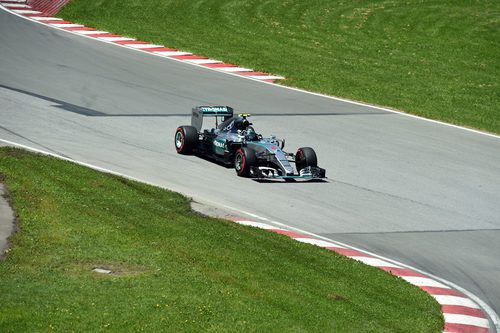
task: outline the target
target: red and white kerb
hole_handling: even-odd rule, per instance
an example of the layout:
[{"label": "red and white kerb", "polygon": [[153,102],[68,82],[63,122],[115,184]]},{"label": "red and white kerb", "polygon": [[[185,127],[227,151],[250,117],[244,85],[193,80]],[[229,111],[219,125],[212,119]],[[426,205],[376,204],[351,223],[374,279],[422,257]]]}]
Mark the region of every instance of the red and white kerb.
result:
[{"label": "red and white kerb", "polygon": [[440,305],[444,316],[445,324],[443,333],[489,333],[489,322],[486,315],[479,305],[462,293],[440,282],[407,268],[354,249],[349,248],[331,241],[327,241],[293,231],[288,230],[265,223],[235,218],[231,220],[239,224],[260,228],[276,233],[288,236],[297,241],[325,248],[353,259],[381,269],[401,278],[425,291],[435,298]]},{"label": "red and white kerb", "polygon": [[103,41],[114,43],[126,47],[151,53],[160,56],[174,59],[188,63],[202,66],[216,70],[267,82],[272,82],[285,79],[284,77],[237,66],[238,65],[231,64],[186,52],[180,50],[159,45],[152,44],[116,34],[106,31],[102,31],[71,22],[58,18],[52,16],[70,0],[0,0],[0,4],[11,11],[48,25],[97,39]]}]

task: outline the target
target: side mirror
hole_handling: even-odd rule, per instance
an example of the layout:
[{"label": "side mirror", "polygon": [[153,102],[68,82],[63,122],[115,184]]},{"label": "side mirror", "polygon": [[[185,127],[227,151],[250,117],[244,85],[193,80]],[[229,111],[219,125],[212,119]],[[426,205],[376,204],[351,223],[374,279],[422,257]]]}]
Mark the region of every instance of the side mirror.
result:
[{"label": "side mirror", "polygon": [[285,139],[282,139],[281,142],[281,148],[282,150],[285,146]]}]

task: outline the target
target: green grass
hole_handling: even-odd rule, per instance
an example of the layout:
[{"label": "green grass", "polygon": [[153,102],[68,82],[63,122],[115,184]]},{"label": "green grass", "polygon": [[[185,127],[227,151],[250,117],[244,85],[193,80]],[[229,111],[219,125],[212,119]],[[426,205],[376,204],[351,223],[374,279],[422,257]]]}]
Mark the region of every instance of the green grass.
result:
[{"label": "green grass", "polygon": [[178,48],[243,66],[283,75],[289,78],[282,84],[398,109],[414,114],[500,134],[500,1],[410,1],[271,0],[267,1],[247,0],[74,0],[57,15],[67,19],[159,44]]},{"label": "green grass", "polygon": [[[440,332],[444,322],[438,304],[426,293],[387,273],[316,247],[294,241],[286,237],[220,220],[201,216],[190,211],[189,199],[178,194],[96,171],[53,158],[40,156],[11,148],[0,148],[0,173],[9,190],[10,199],[17,214],[20,230],[13,236],[11,249],[0,265],[0,332],[92,332],[96,331],[199,332]],[[109,267],[114,273],[106,276],[91,271],[96,267]]]}]

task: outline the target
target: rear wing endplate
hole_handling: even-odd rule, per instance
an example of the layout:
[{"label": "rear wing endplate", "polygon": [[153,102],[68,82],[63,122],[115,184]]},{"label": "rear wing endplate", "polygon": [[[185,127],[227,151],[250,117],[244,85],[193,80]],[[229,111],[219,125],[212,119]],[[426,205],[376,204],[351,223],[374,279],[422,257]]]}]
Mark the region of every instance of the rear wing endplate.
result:
[{"label": "rear wing endplate", "polygon": [[223,117],[223,121],[227,120],[233,116],[233,108],[226,106],[197,106],[192,109],[191,125],[195,127],[199,133],[202,127],[204,117]]}]

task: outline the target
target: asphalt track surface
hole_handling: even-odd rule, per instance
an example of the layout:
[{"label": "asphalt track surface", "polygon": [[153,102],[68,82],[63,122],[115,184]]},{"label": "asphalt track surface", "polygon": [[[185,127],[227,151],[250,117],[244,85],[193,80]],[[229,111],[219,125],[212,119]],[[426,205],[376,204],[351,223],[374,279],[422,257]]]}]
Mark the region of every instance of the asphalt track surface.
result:
[{"label": "asphalt track surface", "polygon": [[[8,238],[12,233],[14,231],[15,227],[14,223],[15,219],[13,212],[6,197],[6,190],[3,184],[0,182],[0,259],[8,248]],[[2,145],[0,141],[0,148]]]},{"label": "asphalt track surface", "polygon": [[[43,26],[0,10],[0,139],[11,141],[112,170],[181,192],[201,202],[248,212],[394,259],[457,284],[480,298],[498,313],[500,304],[500,138],[476,133],[383,110],[283,88],[141,53]],[[234,170],[191,156],[177,156],[172,142],[176,126],[190,123],[189,114],[192,106],[204,104],[231,105],[239,112],[253,114],[252,120],[258,132],[286,138],[288,150],[293,151],[300,146],[313,146],[318,154],[319,164],[327,170],[329,181],[313,183],[261,183],[236,177]]]}]

